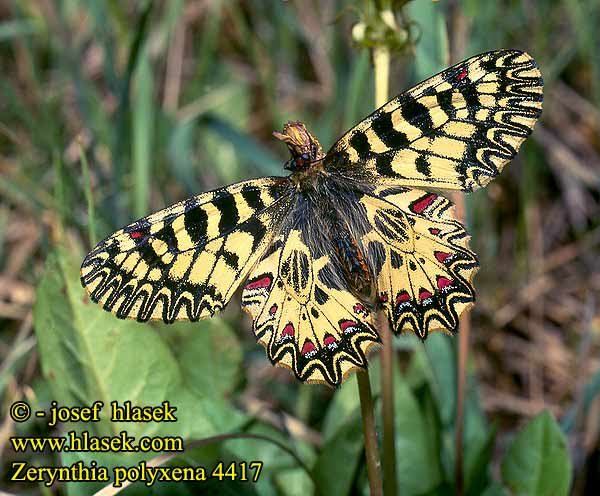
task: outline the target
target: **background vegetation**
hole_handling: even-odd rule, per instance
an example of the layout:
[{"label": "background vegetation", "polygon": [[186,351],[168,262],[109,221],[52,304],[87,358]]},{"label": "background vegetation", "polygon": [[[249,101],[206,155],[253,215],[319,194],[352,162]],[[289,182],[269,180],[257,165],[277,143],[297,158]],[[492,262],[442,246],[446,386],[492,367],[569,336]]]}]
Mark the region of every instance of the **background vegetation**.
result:
[{"label": "background vegetation", "polygon": [[[271,367],[234,300],[222,317],[196,324],[148,325],[120,321],[87,302],[78,280],[78,267],[94,236],[104,236],[133,219],[193,194],[245,178],[281,173],[287,150],[269,136],[288,119],[304,120],[327,148],[339,134],[373,109],[373,74],[368,50],[355,45],[351,34],[368,1],[198,0],[183,1],[5,0],[0,1],[0,424],[1,488],[17,494],[91,494],[103,484],[16,484],[9,481],[12,461],[20,458],[39,466],[71,465],[80,454],[14,453],[8,440],[11,435],[55,435],[82,425],[50,429],[39,419],[16,425],[6,417],[10,403],[23,398],[36,409],[48,409],[51,400],[70,405],[130,399],[139,404],[157,404],[167,398],[178,407],[178,423],[121,425],[103,421],[90,427],[95,434],[117,433],[125,428],[133,435],[179,434],[190,440],[236,432],[260,434],[266,439],[238,439],[193,449],[170,463],[214,466],[217,460],[263,460],[265,465],[258,483],[132,486],[124,494],[197,494],[200,488],[218,494],[310,494],[316,483],[322,494],[364,494],[367,487],[357,390],[354,376],[338,390],[298,384],[287,371]],[[408,53],[393,55],[390,91],[394,94],[444,67],[448,39],[461,59],[479,52],[506,47],[526,49],[540,62],[546,85],[543,117],[518,157],[496,182],[467,198],[467,223],[482,266],[476,280],[479,300],[471,315],[464,459],[465,494],[595,494],[599,486],[600,336],[600,202],[600,4],[592,0],[412,1],[403,11],[419,38]],[[396,340],[395,401],[398,486],[400,495],[439,495],[453,493],[457,339],[436,335],[424,345],[408,336]],[[103,454],[83,457],[103,465],[136,465],[139,457]],[[377,399],[378,363],[374,356],[370,374]],[[300,468],[298,461],[273,440],[297,454],[310,471]]]}]

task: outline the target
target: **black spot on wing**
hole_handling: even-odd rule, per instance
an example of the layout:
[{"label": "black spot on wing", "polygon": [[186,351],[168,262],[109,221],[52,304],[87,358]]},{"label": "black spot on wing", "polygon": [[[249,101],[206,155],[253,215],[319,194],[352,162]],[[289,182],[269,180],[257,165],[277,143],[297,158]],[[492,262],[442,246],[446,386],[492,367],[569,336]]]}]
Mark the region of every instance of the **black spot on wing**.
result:
[{"label": "black spot on wing", "polygon": [[404,101],[402,102],[401,111],[403,118],[424,132],[430,131],[433,127],[433,122],[429,114],[428,108],[408,93],[404,95]]},{"label": "black spot on wing", "polygon": [[219,231],[221,234],[235,225],[239,222],[239,214],[234,196],[225,190],[213,201],[213,205],[217,208],[220,214],[219,227]]},{"label": "black spot on wing", "polygon": [[266,233],[266,228],[262,222],[256,216],[252,216],[246,221],[238,227],[240,231],[246,232],[252,235],[253,239],[253,243],[252,248],[254,251],[264,237]]},{"label": "black spot on wing", "polygon": [[350,145],[356,150],[359,156],[363,160],[368,158],[371,153],[370,145],[367,137],[365,133],[361,131],[355,131],[349,141]]},{"label": "black spot on wing", "polygon": [[223,258],[228,266],[232,268],[233,270],[237,271],[239,268],[239,257],[236,253],[228,251],[229,250],[222,249],[221,253],[220,254]]},{"label": "black spot on wing", "polygon": [[403,256],[394,250],[390,250],[390,259],[392,267],[392,268],[397,269],[403,266]]},{"label": "black spot on wing", "polygon": [[322,290],[319,286],[315,286],[314,294],[315,296],[315,301],[320,305],[322,305],[328,301],[329,297],[326,293],[326,292]]},{"label": "black spot on wing", "polygon": [[393,159],[394,155],[389,153],[384,153],[377,156],[375,160],[375,166],[378,173],[385,176],[401,178],[403,176],[397,173],[392,167]]},{"label": "black spot on wing", "polygon": [[[162,269],[165,265],[154,249],[150,244],[143,244],[138,247],[138,252],[141,258],[146,262],[150,269],[157,267]],[[122,272],[118,267],[115,271]]]},{"label": "black spot on wing", "polygon": [[431,175],[430,163],[424,155],[419,155],[415,161],[416,169],[418,172],[428,177],[432,176]]},{"label": "black spot on wing", "polygon": [[171,253],[177,253],[177,240],[175,232],[172,225],[167,225],[161,229],[153,235],[153,237],[166,243],[168,247],[168,251]]},{"label": "black spot on wing", "polygon": [[327,265],[320,269],[318,275],[319,280],[329,289],[335,289],[342,290],[346,288],[341,285],[341,279],[338,273],[334,272],[334,270],[331,264],[327,264]]},{"label": "black spot on wing", "polygon": [[186,211],[184,214],[184,225],[188,235],[193,243],[201,243],[206,241],[206,237],[208,226],[208,216],[206,212],[202,207],[195,204],[190,206],[190,209],[186,204]]},{"label": "black spot on wing", "polygon": [[301,284],[303,288],[307,286],[309,277],[309,262],[308,258],[305,253],[301,252],[299,255],[299,272]]},{"label": "black spot on wing", "polygon": [[[483,57],[478,61],[483,70],[487,72],[494,72],[497,68],[496,64],[498,56],[494,53],[490,53],[487,57]],[[520,55],[520,52],[515,54]]]},{"label": "black spot on wing", "polygon": [[480,106],[480,103],[477,90],[475,84],[468,84],[458,88],[462,95],[468,107],[472,107],[474,108]]},{"label": "black spot on wing", "polygon": [[390,228],[386,223],[385,224],[379,215],[374,218],[375,225],[378,231],[382,234],[388,239],[395,239],[398,235],[392,230]]},{"label": "black spot on wing", "polygon": [[391,148],[403,148],[409,145],[408,137],[402,132],[396,130],[393,125],[391,113],[387,112],[383,112],[372,120],[372,128],[383,143]]},{"label": "black spot on wing", "polygon": [[452,96],[454,89],[451,88],[440,92],[435,94],[439,107],[445,112],[451,116],[454,109],[452,102]]},{"label": "black spot on wing", "polygon": [[257,211],[264,209],[265,205],[261,197],[260,193],[260,189],[254,186],[247,185],[242,188],[241,193],[242,197],[251,208]]}]

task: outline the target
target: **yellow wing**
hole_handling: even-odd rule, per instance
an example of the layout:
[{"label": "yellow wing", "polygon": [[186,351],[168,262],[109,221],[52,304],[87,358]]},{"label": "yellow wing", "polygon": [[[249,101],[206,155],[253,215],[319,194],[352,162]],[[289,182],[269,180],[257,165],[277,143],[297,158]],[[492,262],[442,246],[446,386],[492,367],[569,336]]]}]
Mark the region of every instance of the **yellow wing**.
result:
[{"label": "yellow wing", "polygon": [[264,347],[272,363],[289,368],[301,381],[339,385],[353,369],[367,366],[366,355],[373,346],[381,341],[373,325],[373,315],[348,289],[340,275],[341,271],[335,259],[323,254],[316,260],[303,239],[303,234],[300,230],[294,229],[275,240],[250,275],[242,292],[242,307],[253,318],[253,330],[258,340]]},{"label": "yellow wing", "polygon": [[484,186],[499,173],[514,156],[531,131],[541,112],[543,95],[541,74],[534,60],[526,53],[515,50],[503,50],[478,55],[447,69],[401,94],[367,117],[335,143],[326,156],[325,169],[348,178],[382,184],[439,189],[457,189],[468,191]]},{"label": "yellow wing", "polygon": [[478,267],[477,256],[467,248],[467,234],[463,227],[453,216],[450,201],[443,197],[417,189],[403,188],[381,188],[372,195],[365,195],[360,201],[373,228],[363,236],[361,241],[377,273],[375,274],[379,301],[385,309],[394,332],[412,331],[424,340],[430,331],[440,330],[455,332],[458,326],[458,316],[471,305],[475,298],[472,280]]},{"label": "yellow wing", "polygon": [[241,182],[193,197],[132,223],[103,240],[85,257],[81,269],[81,282],[93,300],[120,318],[130,318],[142,321],[161,319],[167,323],[183,319],[196,320],[211,316],[223,309],[241,282],[245,278],[273,238],[275,228],[286,211],[289,194],[288,179],[273,177]]}]

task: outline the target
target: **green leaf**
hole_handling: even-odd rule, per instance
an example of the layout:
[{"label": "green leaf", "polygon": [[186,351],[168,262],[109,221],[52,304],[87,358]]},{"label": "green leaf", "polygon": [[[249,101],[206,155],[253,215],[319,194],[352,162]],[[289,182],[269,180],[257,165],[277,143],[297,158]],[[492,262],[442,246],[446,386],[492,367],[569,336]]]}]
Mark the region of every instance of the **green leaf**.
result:
[{"label": "green leaf", "polygon": [[508,493],[503,486],[498,483],[495,482],[488,486],[482,494],[482,496],[508,496]]},{"label": "green leaf", "polygon": [[545,411],[537,416],[524,427],[510,445],[502,463],[501,471],[503,480],[515,495],[544,496],[559,496],[568,494],[571,482],[572,472],[572,466],[566,444],[566,440],[555,420],[549,412]]},{"label": "green leaf", "polygon": [[[159,482],[152,487],[152,494],[159,496],[169,495],[172,496],[192,496],[200,494],[207,495],[232,496],[256,496],[260,493],[255,489],[255,484],[249,481],[244,482],[237,480],[226,479],[220,480],[208,477],[210,473],[207,469],[207,480],[194,482],[180,482],[182,481],[163,483]],[[123,496],[130,496],[128,492],[124,492]],[[142,492],[143,496],[150,493]]]},{"label": "green leaf", "polygon": [[405,378],[395,369],[394,385],[395,389],[395,418],[397,465],[398,492],[403,495],[419,495],[431,491],[441,483],[443,479],[442,470],[439,461],[439,452],[428,437],[427,428],[423,414]]},{"label": "green leaf", "polygon": [[445,427],[449,427],[453,423],[456,406],[456,370],[455,359],[452,346],[451,337],[441,333],[435,333],[425,342],[424,347],[428,360],[431,375],[429,376],[431,388],[435,396],[440,416]]},{"label": "green leaf", "polygon": [[289,469],[280,470],[275,477],[275,481],[280,493],[289,496],[302,496],[313,493],[314,486],[304,470],[297,468]]},{"label": "green leaf", "polygon": [[[235,373],[232,367],[223,375],[226,379],[212,386],[208,378],[204,383],[207,389],[192,388],[185,378],[190,376],[189,367],[183,368],[180,363],[190,364],[189,358],[175,355],[152,326],[120,320],[89,301],[79,281],[79,257],[60,248],[49,257],[45,273],[38,287],[34,312],[34,322],[43,373],[51,388],[54,400],[63,406],[90,405],[97,400],[104,403],[100,422],[65,427],[69,430],[84,428],[94,435],[116,435],[124,429],[129,436],[160,435],[180,436],[184,439],[202,438],[239,428],[245,420],[221,395]],[[176,409],[177,422],[149,423],[110,422],[110,402],[115,401],[122,405],[126,399],[139,406],[154,406],[168,400]],[[135,465],[140,459],[154,457],[155,453],[116,456],[97,452],[95,459],[99,464],[111,467],[117,462],[122,465]],[[215,362],[199,361],[194,376],[218,377],[213,370]],[[90,488],[84,484],[69,484],[69,494],[89,494]],[[71,464],[80,459],[86,461],[85,454],[73,453],[63,459]],[[191,335],[193,344],[190,348],[197,350],[196,336]],[[211,347],[210,339],[204,343]]]},{"label": "green leaf", "polygon": [[[233,454],[237,459],[245,461],[258,460],[264,464],[260,477],[256,483],[257,491],[261,494],[294,494],[288,491],[277,491],[273,483],[281,484],[289,478],[294,480],[295,488],[308,488],[303,494],[308,494],[315,488],[307,472],[299,466],[297,460],[283,449],[272,442],[260,441],[248,439],[236,439],[226,442],[223,457],[227,459],[229,453]],[[310,467],[315,458],[314,449],[311,445],[286,436],[272,426],[257,422],[248,429],[247,433],[266,436],[292,450]]]},{"label": "green leaf", "polygon": [[350,418],[354,417],[360,408],[360,404],[356,379],[356,375],[352,374],[341,386],[335,393],[329,405],[324,421],[322,431],[323,437],[326,442],[333,438],[344,425],[348,422]]},{"label": "green leaf", "polygon": [[[83,462],[83,466],[90,467],[94,461],[97,462],[97,474],[104,471],[103,467],[107,468],[108,476],[112,479],[113,473],[112,468],[121,464],[127,459],[121,453],[107,452],[103,453],[85,452],[71,452],[65,451],[60,454],[61,465],[68,467],[79,462]],[[111,483],[109,482],[88,481],[90,482],[78,482],[67,483],[67,492],[68,496],[88,496],[96,492]],[[127,461],[128,466],[136,466],[136,461],[131,462]]]},{"label": "green leaf", "polygon": [[[324,444],[313,468],[314,477],[322,494],[331,494],[342,496],[350,493],[355,473],[364,449],[364,440],[361,423],[360,416],[353,416],[341,427],[331,439]],[[359,391],[355,390],[357,396]]]},{"label": "green leaf", "polygon": [[493,454],[496,435],[496,427],[489,428],[480,405],[476,382],[473,376],[468,375],[466,391],[464,419],[464,477],[467,496],[475,496],[481,494],[490,482],[490,465]]},{"label": "green leaf", "polygon": [[242,352],[238,339],[229,325],[218,317],[216,318],[195,323],[181,322],[168,326],[168,331],[178,332],[184,337],[177,349],[178,360],[184,380],[194,392],[203,395],[210,391],[211,395],[223,396],[233,389],[237,380],[242,359]]},{"label": "green leaf", "polygon": [[468,496],[475,496],[480,495],[489,482],[490,463],[492,459],[496,434],[496,428],[488,430],[484,437],[476,437],[466,440],[464,467],[464,474],[465,488]]}]

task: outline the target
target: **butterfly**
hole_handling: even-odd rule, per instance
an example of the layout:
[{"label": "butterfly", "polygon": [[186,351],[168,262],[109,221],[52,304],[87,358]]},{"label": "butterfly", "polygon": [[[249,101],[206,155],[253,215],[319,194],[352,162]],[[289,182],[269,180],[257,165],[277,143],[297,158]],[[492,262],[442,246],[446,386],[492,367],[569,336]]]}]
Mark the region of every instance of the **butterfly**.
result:
[{"label": "butterfly", "polygon": [[241,306],[252,318],[252,329],[273,364],[289,368],[300,381],[339,385],[352,370],[367,367],[367,353],[381,343],[374,317],[382,310],[395,334],[411,331],[424,340],[431,331],[457,332],[460,314],[475,302],[472,280],[479,263],[468,247],[466,230],[453,214],[451,201],[437,193],[441,190],[471,191],[483,187],[500,173],[517,152],[541,113],[543,84],[538,66],[528,54],[515,50],[500,50],[474,56],[445,70],[395,97],[344,134],[325,154],[319,142],[301,122],[288,122],[281,133],[272,133],[287,145],[292,157],[283,165],[290,175],[247,180],[195,196],[136,221],[104,239],[84,258],[80,278],[91,299],[119,317],[145,321],[156,319],[169,323],[183,319],[193,321],[210,317],[223,310],[237,289],[242,285]]}]

